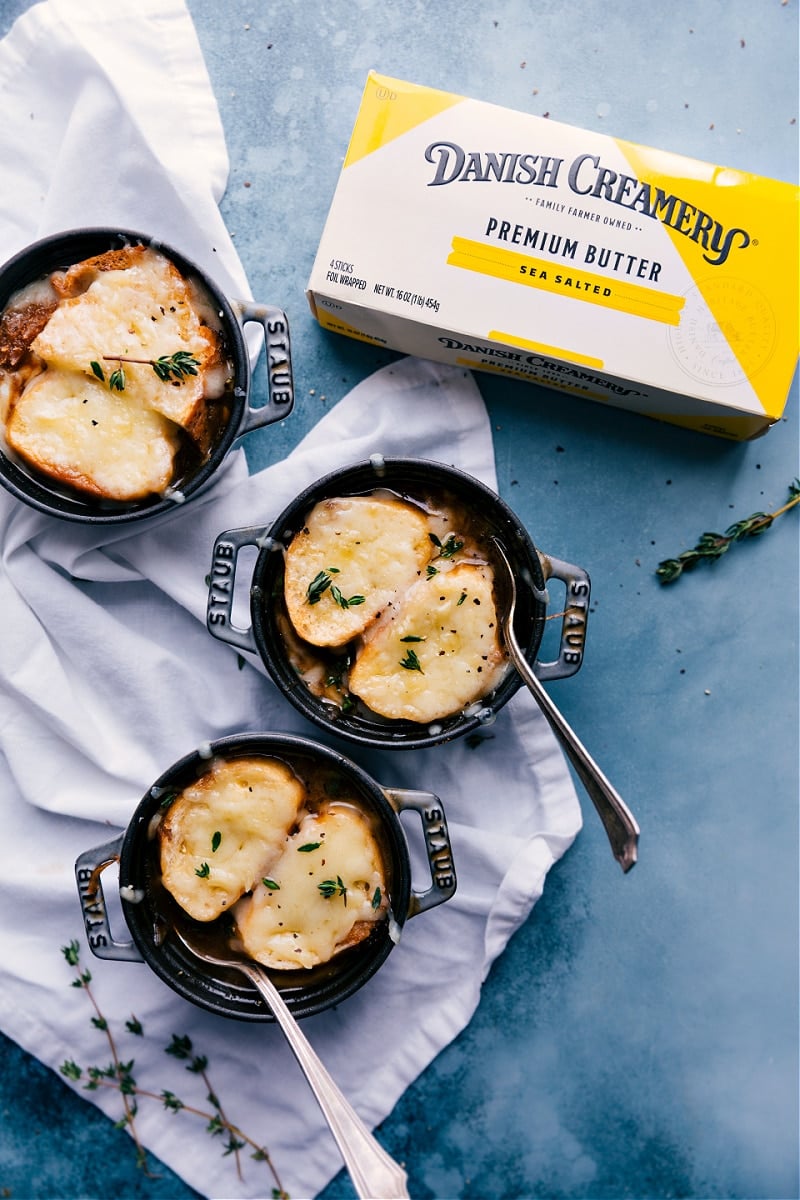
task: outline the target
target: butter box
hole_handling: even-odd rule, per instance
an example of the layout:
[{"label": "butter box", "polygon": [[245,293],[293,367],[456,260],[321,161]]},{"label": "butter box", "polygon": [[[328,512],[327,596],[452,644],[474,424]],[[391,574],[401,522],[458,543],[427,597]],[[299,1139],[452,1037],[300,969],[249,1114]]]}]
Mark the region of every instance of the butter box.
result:
[{"label": "butter box", "polygon": [[798,187],[370,72],[308,285],[308,301],[321,327],[413,355],[510,376],[733,440],[745,440],[763,434],[782,414],[798,358]]}]

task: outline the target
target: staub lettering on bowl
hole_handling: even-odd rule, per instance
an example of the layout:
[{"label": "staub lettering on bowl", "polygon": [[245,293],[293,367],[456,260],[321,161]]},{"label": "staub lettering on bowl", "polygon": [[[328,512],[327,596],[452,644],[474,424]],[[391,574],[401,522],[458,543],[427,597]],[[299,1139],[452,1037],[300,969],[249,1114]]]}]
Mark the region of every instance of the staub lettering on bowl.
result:
[{"label": "staub lettering on bowl", "polygon": [[447,829],[443,821],[443,813],[440,808],[434,807],[424,810],[423,815],[424,836],[429,850],[433,884],[441,889],[452,889],[455,879]]},{"label": "staub lettering on bowl", "polygon": [[107,928],[107,917],[102,893],[97,887],[95,872],[88,868],[81,868],[76,872],[79,891],[80,901],[83,914],[86,932],[90,948],[107,945],[107,938],[105,932],[97,932],[98,926],[102,929]]},{"label": "staub lettering on bowl", "polygon": [[232,598],[232,585],[236,552],[234,545],[228,542],[218,542],[215,547],[210,576],[208,599],[208,623],[214,625],[225,625],[229,623]]},{"label": "staub lettering on bowl", "polygon": [[265,324],[267,356],[270,380],[270,391],[275,404],[292,406],[293,402],[293,388],[290,358],[288,326],[283,316],[273,309],[268,311],[268,318]]},{"label": "staub lettering on bowl", "polygon": [[574,579],[570,581],[568,592],[568,604],[565,615],[563,640],[565,648],[562,653],[564,661],[571,664],[580,664],[584,653],[586,634],[586,609],[590,586],[586,580]]}]

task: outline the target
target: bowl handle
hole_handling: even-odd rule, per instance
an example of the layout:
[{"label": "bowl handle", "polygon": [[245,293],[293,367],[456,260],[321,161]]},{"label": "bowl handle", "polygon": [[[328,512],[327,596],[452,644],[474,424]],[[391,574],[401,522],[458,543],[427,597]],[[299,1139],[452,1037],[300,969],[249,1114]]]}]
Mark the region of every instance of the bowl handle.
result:
[{"label": "bowl handle", "polygon": [[438,905],[451,898],[456,890],[456,878],[449,835],[444,810],[438,797],[432,793],[403,789],[383,788],[385,796],[396,812],[414,809],[420,816],[431,875],[431,887],[422,893],[411,892],[407,917],[411,917]]},{"label": "bowl handle", "polygon": [[257,408],[248,405],[238,437],[282,419],[291,413],[294,402],[294,394],[289,327],[287,317],[281,309],[272,306],[246,301],[238,301],[237,306],[242,324],[257,323],[263,328],[265,342],[268,392],[267,403]]},{"label": "bowl handle", "polygon": [[218,536],[214,545],[211,569],[208,579],[208,595],[206,621],[209,632],[215,637],[239,648],[253,652],[258,651],[251,626],[244,628],[233,624],[233,604],[239,551],[246,546],[254,546],[261,549],[264,543],[265,531],[264,527],[248,527],[225,531]]},{"label": "bowl handle", "polygon": [[113,840],[81,854],[76,861],[75,873],[88,944],[95,956],[104,959],[142,962],[142,958],[133,942],[120,942],[112,935],[100,875],[111,863],[119,860],[124,835],[120,835]]},{"label": "bowl handle", "polygon": [[586,571],[549,555],[542,555],[546,578],[554,578],[564,582],[566,589],[565,609],[563,615],[558,657],[554,661],[545,663],[537,660],[534,665],[535,674],[541,680],[550,680],[564,678],[575,674],[581,668],[585,647],[586,627],[591,589],[590,578]]}]

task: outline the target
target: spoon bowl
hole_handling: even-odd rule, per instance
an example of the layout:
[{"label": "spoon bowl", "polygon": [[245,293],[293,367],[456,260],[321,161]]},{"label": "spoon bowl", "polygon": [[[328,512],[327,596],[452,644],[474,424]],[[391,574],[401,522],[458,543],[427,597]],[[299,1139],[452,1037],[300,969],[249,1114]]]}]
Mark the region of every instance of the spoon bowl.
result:
[{"label": "spoon bowl", "polygon": [[265,969],[233,948],[223,958],[217,950],[210,950],[201,931],[189,930],[184,922],[174,924],[173,932],[189,952],[205,963],[238,971],[245,975],[257,990],[280,1026],[314,1094],[338,1146],[360,1200],[374,1200],[377,1196],[387,1200],[408,1200],[406,1172],[387,1153],[367,1128],[338,1087],[317,1055]]}]

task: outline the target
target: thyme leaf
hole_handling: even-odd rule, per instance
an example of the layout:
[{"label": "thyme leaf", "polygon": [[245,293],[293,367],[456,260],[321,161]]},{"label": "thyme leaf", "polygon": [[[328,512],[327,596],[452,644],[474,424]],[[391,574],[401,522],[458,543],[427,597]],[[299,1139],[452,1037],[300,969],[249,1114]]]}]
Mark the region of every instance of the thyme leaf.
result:
[{"label": "thyme leaf", "polygon": [[332,880],[326,880],[318,884],[318,890],[325,899],[330,899],[338,895],[342,896],[346,907],[347,901],[347,889],[342,880],[341,876],[337,875],[336,881]]},{"label": "thyme leaf", "polygon": [[190,1056],[192,1048],[192,1044],[188,1035],[181,1036],[173,1034],[171,1043],[164,1049],[166,1053],[180,1060],[186,1059]]},{"label": "thyme leaf", "polygon": [[324,593],[331,584],[331,579],[329,574],[325,571],[320,571],[314,578],[308,586],[307,591],[307,603],[314,604],[318,603]]},{"label": "thyme leaf", "polygon": [[120,366],[109,375],[108,384],[110,390],[120,392],[125,390],[125,374],[123,368]]},{"label": "thyme leaf", "polygon": [[68,945],[62,948],[62,952],[68,964],[73,966],[77,966],[79,959],[79,944],[76,940],[72,940]]},{"label": "thyme leaf", "polygon": [[439,552],[437,557],[447,559],[451,558],[462,549],[465,541],[457,539],[455,534],[450,533],[443,544],[441,540],[435,533],[429,532],[429,539]]},{"label": "thyme leaf", "polygon": [[183,1102],[172,1092],[166,1089],[161,1092],[162,1101],[165,1108],[174,1112],[180,1111],[184,1106]]},{"label": "thyme leaf", "polygon": [[399,665],[408,670],[419,671],[420,673],[424,673],[417,655],[413,650],[409,649],[406,653],[405,657],[401,659]]},{"label": "thyme leaf", "polygon": [[457,539],[454,534],[450,534],[440,551],[440,557],[447,559],[451,558],[463,548],[464,544],[463,540]]},{"label": "thyme leaf", "polygon": [[280,885],[274,880],[268,877],[263,877],[261,883],[268,889],[272,891],[280,890]]},{"label": "thyme leaf", "polygon": [[655,573],[662,584],[674,583],[684,572],[693,570],[702,561],[715,561],[728,551],[736,542],[762,534],[772,525],[776,518],[800,503],[800,479],[795,479],[789,486],[789,499],[782,507],[771,513],[756,512],[747,518],[736,522],[727,528],[724,534],[709,532],[703,533],[691,550],[684,551],[676,557],[663,560],[658,564]]},{"label": "thyme leaf", "polygon": [[215,853],[218,849],[221,843],[222,836],[220,831],[215,831],[212,836],[211,845],[212,853]]},{"label": "thyme leaf", "polygon": [[195,869],[195,875],[201,878],[208,878],[210,875],[210,868],[208,862],[203,862],[200,867]]},{"label": "thyme leaf", "polygon": [[312,843],[307,843],[297,848],[298,852],[305,853],[312,852],[317,849],[321,846],[321,842],[310,842]]},{"label": "thyme leaf", "polygon": [[331,595],[337,605],[345,610],[352,606],[357,606],[365,603],[365,597],[361,595],[355,595],[349,598],[345,597],[336,585],[331,584]]},{"label": "thyme leaf", "polygon": [[200,360],[187,351],[180,350],[169,356],[162,356],[155,360],[148,360],[159,379],[165,382],[169,381],[173,374],[177,380],[183,379],[186,375],[196,376]]},{"label": "thyme leaf", "polygon": [[340,588],[332,583],[331,576],[339,574],[340,569],[330,566],[318,572],[307,588],[307,603],[316,605],[329,588],[332,599],[340,607],[345,610],[352,606],[356,606],[365,603],[365,597],[361,595],[354,595],[348,598],[344,596]]}]

